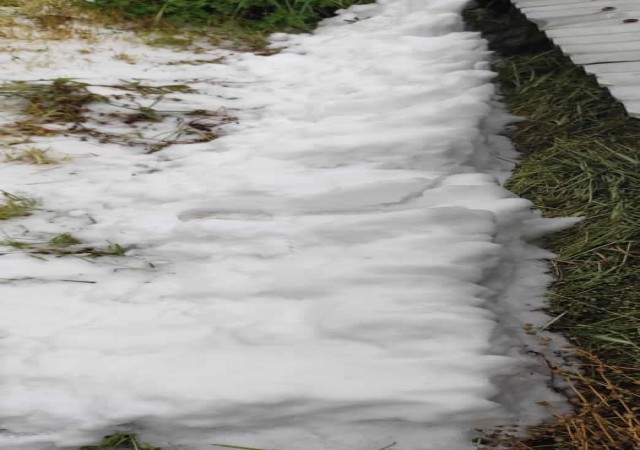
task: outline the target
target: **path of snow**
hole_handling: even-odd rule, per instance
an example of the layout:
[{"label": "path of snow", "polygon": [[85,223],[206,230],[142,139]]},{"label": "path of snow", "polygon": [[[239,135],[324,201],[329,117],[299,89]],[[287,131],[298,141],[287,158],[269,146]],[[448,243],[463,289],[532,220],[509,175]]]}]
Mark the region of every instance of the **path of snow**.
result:
[{"label": "path of snow", "polygon": [[[55,168],[5,163],[0,169],[1,189],[41,199],[42,209],[30,217],[0,223],[3,232],[13,238],[46,239],[66,231],[97,247],[109,241],[136,247],[126,257],[89,260],[71,257],[38,259],[14,250],[0,257],[1,345],[1,449],[26,450],[65,448],[98,440],[104,434],[133,428],[160,446],[204,450],[220,443],[284,450],[377,450],[396,442],[396,450],[469,450],[474,427],[501,420],[534,419],[543,413],[533,402],[558,399],[548,391],[534,360],[522,356],[521,311],[539,307],[548,279],[544,260],[550,255],[526,241],[567,223],[540,219],[528,203],[497,185],[507,176],[515,156],[507,139],[499,135],[511,119],[494,102],[486,46],[478,35],[461,31],[461,0],[382,0],[379,4],[358,7],[326,22],[314,35],[277,37],[285,51],[270,57],[211,50],[205,57],[227,55],[227,64],[165,64],[204,55],[151,48],[108,34],[95,44],[72,41],[49,45],[44,63],[42,53],[16,50],[0,68],[4,80],[72,77],[97,85],[138,78],[154,84],[189,83],[198,92],[177,94],[181,107],[214,109],[225,107],[240,119],[228,127],[224,137],[209,143],[173,146],[148,156],[140,149],[68,138],[39,138],[41,147],[74,157]],[[123,51],[137,59],[135,66],[112,57]],[[548,319],[533,313],[528,320],[538,326]],[[91,54],[77,53],[89,45]]]}]

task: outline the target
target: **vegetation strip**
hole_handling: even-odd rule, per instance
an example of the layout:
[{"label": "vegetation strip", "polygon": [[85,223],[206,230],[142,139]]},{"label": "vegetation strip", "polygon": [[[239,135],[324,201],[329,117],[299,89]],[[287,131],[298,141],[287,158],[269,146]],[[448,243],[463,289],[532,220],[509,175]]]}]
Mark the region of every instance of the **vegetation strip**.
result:
[{"label": "vegetation strip", "polygon": [[467,23],[473,28],[483,32],[499,56],[494,67],[504,99],[511,113],[524,119],[514,127],[511,137],[524,158],[506,187],[532,202],[547,216],[581,216],[585,219],[572,229],[557,234],[548,240],[548,247],[559,256],[552,262],[557,281],[550,291],[548,313],[556,319],[549,328],[564,333],[579,349],[581,374],[559,372],[569,384],[574,413],[532,429],[528,441],[499,432],[489,435],[486,444],[490,447],[500,444],[510,449],[601,450],[630,450],[640,447],[640,393],[640,266],[640,120],[629,118],[621,105],[590,76],[574,65],[506,0],[485,0],[466,12]]},{"label": "vegetation strip", "polygon": [[32,211],[36,208],[37,204],[36,200],[24,197],[6,192],[2,192],[2,198],[0,198],[0,220],[6,220],[18,217],[31,215]]},{"label": "vegetation strip", "polygon": [[[144,147],[148,153],[153,153],[174,144],[187,144],[208,142],[219,137],[218,128],[223,125],[236,122],[235,118],[223,110],[211,111],[207,110],[177,111],[159,109],[154,107],[171,93],[192,93],[192,89],[185,85],[148,86],[137,82],[132,82],[115,85],[91,85],[64,78],[36,82],[22,82],[0,83],[0,96],[12,100],[22,100],[21,119],[0,127],[0,139],[12,141],[12,145],[29,143],[31,137],[75,134],[92,137],[102,143],[112,142]],[[6,154],[7,160],[45,164],[51,164],[57,161],[47,156],[44,150],[31,149],[17,149]],[[175,123],[171,131],[159,138],[152,129],[152,136],[147,135],[137,126],[141,123],[158,123],[172,117]],[[101,131],[96,125],[108,125],[117,120],[130,128],[130,132],[118,133]],[[108,96],[94,94],[89,90],[96,87],[109,88],[121,93]],[[111,111],[92,115],[91,106],[98,103],[109,106]],[[153,100],[152,106],[144,106],[137,101],[141,99]],[[52,123],[63,127],[51,128]]]},{"label": "vegetation strip", "polygon": [[115,26],[124,25],[146,36],[148,45],[184,47],[192,43],[194,39],[208,38],[214,45],[231,46],[235,49],[269,53],[267,36],[274,32],[307,32],[312,30],[320,20],[333,16],[336,10],[359,4],[372,3],[376,0],[153,0],[0,0],[0,8],[15,8],[19,13],[34,18],[51,39],[62,39],[70,37],[95,38],[92,34],[74,25],[100,22]]},{"label": "vegetation strip", "polygon": [[102,442],[96,445],[92,445],[80,447],[78,450],[161,450],[157,448],[145,443],[140,442],[134,434],[128,433],[120,433],[111,436],[107,436]]},{"label": "vegetation strip", "polygon": [[289,31],[308,31],[313,28],[320,19],[331,16],[337,9],[344,8],[360,3],[371,3],[371,0],[211,0],[96,0],[90,4],[99,9],[111,11],[118,11],[130,17],[152,17],[155,23],[164,18],[182,23],[216,24],[233,21],[247,28],[268,31],[284,30]]}]

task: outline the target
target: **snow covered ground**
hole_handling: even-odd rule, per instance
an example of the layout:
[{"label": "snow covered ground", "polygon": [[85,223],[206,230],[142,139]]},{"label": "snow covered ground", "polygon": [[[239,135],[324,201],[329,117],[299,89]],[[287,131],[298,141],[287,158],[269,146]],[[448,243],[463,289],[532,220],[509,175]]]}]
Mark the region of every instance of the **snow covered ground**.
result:
[{"label": "snow covered ground", "polygon": [[[478,35],[462,31],[460,12],[464,0],[381,0],[378,4],[356,7],[327,22],[313,35],[274,37],[283,52],[269,57],[220,50],[176,51],[145,46],[127,34],[105,31],[98,41],[6,42],[0,72],[2,80],[50,80],[61,76],[88,83],[92,92],[166,112],[164,121],[127,125],[108,118],[110,105],[92,104],[87,127],[130,137],[129,141],[72,134],[34,137],[29,145],[69,158],[54,166],[1,163],[0,189],[41,201],[33,216],[0,222],[7,240],[38,243],[67,232],[94,248],[108,248],[109,243],[132,248],[123,256],[38,255],[6,246],[0,259],[1,337],[0,448],[18,450],[73,448],[114,432],[133,429],[163,448],[210,449],[216,443],[284,450],[378,450],[394,443],[397,450],[471,450],[474,427],[503,422],[536,420],[547,412],[534,402],[562,403],[547,387],[542,363],[521,351],[525,344],[544,351],[545,335],[524,333],[523,324],[534,330],[549,319],[537,312],[549,280],[544,260],[550,255],[529,241],[570,221],[541,219],[529,203],[500,187],[517,157],[501,132],[512,119],[495,102],[485,45]],[[208,142],[183,140],[152,152],[146,143],[188,134],[183,126],[190,110],[201,120],[217,120],[216,111],[228,118],[221,138]],[[150,86],[187,85],[191,88],[148,97],[120,92],[131,82]]]}]

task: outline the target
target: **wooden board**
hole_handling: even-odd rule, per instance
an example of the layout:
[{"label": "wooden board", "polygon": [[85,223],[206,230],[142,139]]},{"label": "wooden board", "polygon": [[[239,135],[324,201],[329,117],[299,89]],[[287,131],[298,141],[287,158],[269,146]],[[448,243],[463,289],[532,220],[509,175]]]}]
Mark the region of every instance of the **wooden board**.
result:
[{"label": "wooden board", "polygon": [[629,100],[640,101],[640,89],[637,88],[637,85],[633,85],[631,86],[610,86],[609,88],[612,94],[617,98],[623,100]]},{"label": "wooden board", "polygon": [[592,24],[588,24],[584,26],[576,27],[568,27],[557,29],[547,29],[546,34],[552,39],[567,37],[574,37],[600,35],[600,36],[609,35],[623,34],[640,31],[640,20],[636,23],[626,23],[616,20],[612,25],[600,24],[596,25]]},{"label": "wooden board", "polygon": [[598,75],[598,82],[603,86],[625,86],[629,85],[633,86],[640,85],[640,72],[630,72],[626,73],[602,73]]},{"label": "wooden board", "polygon": [[611,73],[623,73],[640,72],[640,61],[635,61],[631,62],[610,63],[606,64],[597,64],[585,65],[585,70],[589,73],[595,74],[596,76],[600,74]]},{"label": "wooden board", "polygon": [[640,30],[636,32],[609,34],[599,34],[580,36],[554,37],[553,41],[564,49],[570,46],[583,46],[588,48],[593,45],[600,45],[606,43],[633,44],[640,42]]},{"label": "wooden board", "polygon": [[582,54],[605,53],[609,54],[617,52],[628,52],[640,50],[640,39],[635,40],[629,40],[618,42],[585,43],[577,44],[562,44],[562,51],[570,55],[577,54]]},{"label": "wooden board", "polygon": [[513,0],[513,2],[527,18],[538,25],[547,35],[575,64],[582,65],[587,73],[594,74],[600,85],[608,88],[612,95],[623,104],[631,116],[640,118],[640,0]]},{"label": "wooden board", "polygon": [[520,8],[522,7],[543,6],[558,5],[562,5],[581,4],[586,3],[585,0],[513,0],[513,3]]},{"label": "wooden board", "polygon": [[575,11],[580,12],[589,11],[593,13],[606,10],[610,11],[614,11],[622,7],[633,6],[637,6],[637,0],[594,0],[592,1],[581,1],[570,4],[556,2],[552,4],[543,5],[533,4],[524,4],[520,6],[521,11],[528,13],[533,12],[537,13],[540,12],[567,11]]},{"label": "wooden board", "polygon": [[640,51],[630,51],[628,52],[596,53],[582,54],[569,54],[569,56],[575,64],[584,65],[606,63],[629,62],[640,61]]},{"label": "wooden board", "polygon": [[640,118],[640,102],[636,101],[627,101],[629,102],[624,102],[626,108],[629,115],[633,117]]},{"label": "wooden board", "polygon": [[[532,19],[550,19],[571,18],[591,16],[603,19],[609,19],[618,17],[622,13],[630,11],[637,11],[639,6],[637,1],[632,3],[621,5],[615,3],[617,7],[602,7],[598,6],[578,7],[567,7],[563,5],[553,7],[523,8],[520,10]],[[607,8],[615,8],[610,10]]]},{"label": "wooden board", "polygon": [[542,19],[531,18],[532,21],[544,28],[553,29],[568,27],[583,27],[586,25],[610,25],[623,24],[625,20],[636,20],[640,15],[640,3],[627,11],[620,11],[609,13],[600,13],[585,15],[578,15],[569,17],[565,16],[556,18],[546,18]]}]

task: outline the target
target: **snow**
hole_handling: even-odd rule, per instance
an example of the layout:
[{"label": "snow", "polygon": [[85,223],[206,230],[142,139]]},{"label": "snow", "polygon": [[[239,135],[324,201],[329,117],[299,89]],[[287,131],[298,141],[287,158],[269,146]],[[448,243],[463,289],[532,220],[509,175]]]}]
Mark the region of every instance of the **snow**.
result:
[{"label": "snow", "polygon": [[[573,219],[542,219],[529,202],[501,188],[517,157],[503,131],[513,120],[496,101],[485,43],[477,34],[462,31],[460,13],[464,0],[381,0],[378,4],[355,7],[327,21],[312,35],[277,35],[273,42],[283,52],[269,57],[211,49],[204,54],[148,47],[128,35],[105,31],[98,42],[69,41],[49,46],[44,57],[37,42],[22,44],[0,68],[3,80],[44,80],[62,76],[89,83],[101,94],[125,79],[154,85],[189,84],[195,91],[168,94],[156,107],[229,111],[238,121],[223,126],[224,136],[211,142],[174,144],[149,155],[142,147],[71,136],[34,137],[37,146],[71,158],[56,167],[3,164],[0,170],[2,190],[40,199],[42,208],[31,216],[0,223],[3,233],[15,239],[45,240],[69,232],[90,246],[103,247],[109,242],[134,247],[126,256],[97,258],[34,256],[8,247],[0,259],[1,336],[0,413],[5,431],[0,437],[0,448],[18,450],[73,448],[114,432],[133,429],[159,446],[203,450],[217,443],[282,450],[377,450],[395,443],[395,450],[471,450],[474,428],[502,422],[532,423],[549,413],[537,401],[562,407],[562,400],[548,389],[544,364],[523,352],[523,347],[549,353],[558,348],[522,331],[525,321],[539,328],[550,319],[539,312],[549,279],[545,261],[552,256],[530,240],[573,223]],[[155,125],[143,133],[169,134],[178,117]],[[223,56],[225,63],[190,65],[178,62]],[[137,59],[134,65],[112,57],[123,51]]]}]

